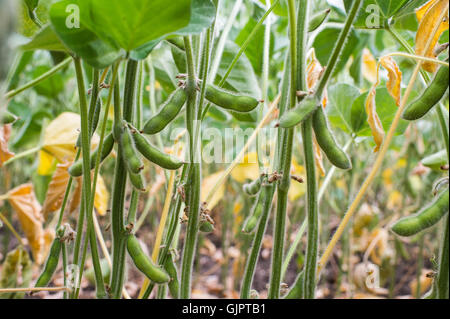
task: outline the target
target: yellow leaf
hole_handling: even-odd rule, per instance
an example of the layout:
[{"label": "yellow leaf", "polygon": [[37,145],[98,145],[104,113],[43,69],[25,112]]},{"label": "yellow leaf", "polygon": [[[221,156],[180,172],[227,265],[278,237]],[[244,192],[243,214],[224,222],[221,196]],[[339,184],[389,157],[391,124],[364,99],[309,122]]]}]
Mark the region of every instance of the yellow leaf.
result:
[{"label": "yellow leaf", "polygon": [[259,177],[260,173],[259,172],[257,157],[256,152],[250,152],[245,155],[243,159],[231,172],[231,176],[236,182],[242,183],[249,179],[253,180]]},{"label": "yellow leaf", "polygon": [[44,233],[42,225],[43,220],[41,214],[41,207],[35,196],[33,185],[30,183],[18,186],[8,192],[8,199],[11,205],[16,212],[22,228],[28,240],[34,259],[38,265],[45,261],[42,252],[45,246]]},{"label": "yellow leaf", "polygon": [[107,207],[109,198],[109,194],[102,176],[98,175],[97,179],[95,195],[94,200],[94,206],[97,212],[100,216],[102,216],[106,215]]},{"label": "yellow leaf", "polygon": [[83,178],[80,177],[76,178],[77,182],[77,183],[76,187],[72,195],[70,202],[69,209],[69,213],[71,213],[75,211],[78,207],[80,203],[81,199],[82,189],[82,179]]},{"label": "yellow leaf", "polygon": [[[51,122],[49,124],[45,130],[44,135],[44,140],[42,148],[44,150],[55,157],[59,162],[63,162],[66,160],[71,161],[74,159],[76,152],[75,144],[79,136],[80,122],[80,117],[77,113],[65,112],[61,114]],[[95,134],[92,138],[92,148],[96,147],[99,141],[99,136]]]},{"label": "yellow leaf", "polygon": [[[223,174],[224,170],[222,170],[215,173],[204,178],[202,182],[201,189],[201,202],[205,201],[207,196],[209,192]],[[223,182],[214,194],[208,203],[208,208],[212,209],[216,206],[218,202],[222,199],[225,193],[225,185]]]},{"label": "yellow leaf", "polygon": [[14,157],[14,153],[9,151],[8,148],[8,141],[10,136],[11,126],[10,124],[6,125],[3,125],[0,129],[0,167],[2,166],[4,162],[5,162],[11,158]]},{"label": "yellow leaf", "polygon": [[45,151],[40,150],[39,155],[39,163],[37,171],[38,174],[42,176],[46,176],[51,174],[54,168],[54,166],[55,158],[51,155]]},{"label": "yellow leaf", "polygon": [[381,122],[376,111],[375,94],[376,96],[376,85],[371,88],[371,89],[368,95],[365,103],[365,107],[368,118],[367,119],[369,125],[376,145],[374,152],[378,151],[383,141],[384,137],[384,130]]},{"label": "yellow leaf", "polygon": [[380,61],[381,65],[388,71],[388,80],[386,85],[389,92],[391,96],[395,99],[397,106],[401,105],[400,104],[401,92],[401,87],[402,73],[399,69],[397,64],[392,58],[388,56],[389,57],[383,57]]},{"label": "yellow leaf", "polygon": [[50,213],[60,209],[61,207],[64,195],[69,179],[69,174],[67,170],[71,163],[72,162],[65,162],[61,164],[58,164],[50,182],[48,188],[45,200],[43,205],[42,212],[46,220]]},{"label": "yellow leaf", "polygon": [[[425,49],[432,33],[435,27],[439,17],[447,4],[448,4],[448,0],[431,0],[415,12],[419,22],[419,27],[416,34],[415,45],[415,54],[431,58],[435,58],[433,51],[442,33],[449,28],[448,13],[444,20],[440,24],[436,33],[431,41],[427,51],[425,53]],[[437,67],[436,63],[428,62],[424,62],[422,65],[423,69],[429,72],[435,72]]]},{"label": "yellow leaf", "polygon": [[377,63],[371,52],[366,48],[363,49],[362,60],[362,73],[363,77],[367,79],[368,81],[372,83],[376,81],[377,79]]}]

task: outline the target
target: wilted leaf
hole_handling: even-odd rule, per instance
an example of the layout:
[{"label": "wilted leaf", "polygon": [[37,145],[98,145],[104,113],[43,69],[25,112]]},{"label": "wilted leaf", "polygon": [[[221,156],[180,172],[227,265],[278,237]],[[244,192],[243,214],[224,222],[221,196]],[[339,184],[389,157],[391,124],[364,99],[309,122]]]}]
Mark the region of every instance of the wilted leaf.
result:
[{"label": "wilted leaf", "polygon": [[[45,130],[44,135],[44,140],[42,148],[44,150],[55,157],[60,162],[64,162],[65,160],[72,161],[76,154],[75,144],[79,136],[80,122],[80,117],[77,113],[65,112],[61,114],[51,122],[49,124]],[[91,147],[94,148],[98,145],[99,137],[95,133],[92,139]]]},{"label": "wilted leaf", "polygon": [[257,156],[256,152],[247,152],[242,161],[233,169],[231,173],[231,177],[238,182],[242,183],[249,179],[253,180],[259,177],[259,170],[258,165]]},{"label": "wilted leaf", "polygon": [[401,92],[401,87],[402,73],[399,68],[396,62],[392,58],[388,56],[389,57],[384,57],[379,60],[381,64],[388,72],[388,80],[386,86],[391,96],[395,99],[397,106],[401,105],[400,104]]},{"label": "wilted leaf", "polygon": [[376,111],[375,95],[376,93],[376,86],[373,86],[370,91],[368,95],[365,103],[365,107],[367,115],[367,120],[371,130],[376,146],[374,152],[378,151],[383,141],[384,137],[384,130],[381,122]]},{"label": "wilted leaf", "polygon": [[[416,34],[415,45],[415,53],[418,55],[435,58],[433,51],[442,33],[449,28],[448,14],[440,24],[437,31],[432,39],[427,51],[425,53],[425,49],[438,20],[446,5],[448,5],[448,0],[431,0],[416,11],[416,15],[419,22],[419,27]],[[435,63],[425,62],[422,65],[423,69],[429,72],[435,72],[437,66]]]},{"label": "wilted leaf", "polygon": [[[223,174],[224,170],[222,170],[215,173],[204,178],[202,182],[201,189],[202,190],[201,195],[201,202],[205,201],[207,196],[209,192]],[[212,197],[208,203],[208,208],[211,209],[215,207],[220,200],[224,197],[225,191],[225,184],[222,183]]]},{"label": "wilted leaf", "polygon": [[4,162],[5,162],[11,158],[14,157],[14,153],[9,151],[8,148],[8,142],[10,135],[11,126],[12,125],[8,124],[7,125],[3,125],[3,127],[0,127],[0,167],[2,166]]},{"label": "wilted leaf", "polygon": [[44,176],[50,175],[54,167],[55,159],[54,157],[45,151],[40,150],[39,154],[38,167],[37,172],[39,175]]},{"label": "wilted leaf", "polygon": [[377,63],[371,52],[366,48],[363,49],[362,60],[362,74],[368,81],[372,83],[376,81],[377,79]]},{"label": "wilted leaf", "polygon": [[42,213],[45,219],[47,219],[50,213],[60,209],[70,176],[67,170],[71,163],[72,162],[65,162],[61,164],[58,164],[50,182],[42,209]]},{"label": "wilted leaf", "polygon": [[317,83],[324,69],[318,60],[317,60],[314,49],[312,49],[308,58],[309,60],[307,67],[307,85],[308,89],[312,89]]},{"label": "wilted leaf", "polygon": [[[15,249],[11,251],[7,254],[2,266],[0,276],[0,288],[12,288],[29,287],[32,277],[32,263],[27,252],[21,245]],[[0,298],[4,299],[17,298],[22,298],[24,294],[22,293],[9,293],[5,294],[0,294]]]},{"label": "wilted leaf", "polygon": [[16,212],[18,216],[21,226],[27,238],[33,254],[34,259],[37,264],[41,264],[44,260],[42,253],[45,244],[44,239],[44,233],[42,225],[43,219],[40,213],[41,211],[41,207],[35,196],[33,185],[30,183],[18,186],[8,192],[8,198],[9,202]]}]

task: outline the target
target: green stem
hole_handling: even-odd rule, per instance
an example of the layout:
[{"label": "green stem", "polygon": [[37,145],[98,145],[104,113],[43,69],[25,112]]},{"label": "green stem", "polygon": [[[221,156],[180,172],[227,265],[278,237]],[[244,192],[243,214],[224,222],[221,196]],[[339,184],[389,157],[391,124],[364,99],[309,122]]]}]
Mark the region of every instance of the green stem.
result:
[{"label": "green stem", "polygon": [[50,77],[63,68],[69,64],[72,59],[73,58],[69,57],[51,69],[35,79],[24,85],[19,88],[13,90],[6,93],[5,95],[5,99],[10,99],[22,92],[36,85]]},{"label": "green stem", "polygon": [[344,49],[345,43],[349,36],[351,27],[356,16],[363,1],[361,0],[354,0],[346,19],[346,21],[343,28],[333,49],[332,53],[328,62],[324,73],[317,87],[316,95],[321,101],[323,92],[327,84],[333,73],[335,67],[337,63],[343,49]]},{"label": "green stem", "polygon": [[244,276],[241,287],[240,298],[243,299],[250,299],[250,291],[253,279],[253,277],[261,247],[263,237],[266,231],[267,226],[272,205],[272,202],[275,191],[275,185],[272,184],[262,185],[262,201],[263,199],[262,213],[255,236],[254,236],[252,248],[249,256],[247,262],[245,270]]},{"label": "green stem", "polygon": [[[111,214],[111,226],[113,242],[113,252],[112,269],[110,282],[111,294],[112,298],[117,299],[121,297],[125,276],[126,244],[127,233],[124,224],[124,207],[127,173],[122,157],[122,151],[120,147],[118,149],[115,170],[113,192]],[[123,114],[116,114],[117,107],[120,103],[119,82],[115,81],[114,95],[115,119],[114,128],[116,133],[114,138],[118,138],[117,130],[122,124],[122,117],[126,122],[131,122],[133,117],[134,100],[136,88],[136,75],[138,63],[133,60],[128,60],[127,64],[125,85],[124,90]]]},{"label": "green stem", "polygon": [[38,146],[20,153],[11,158],[3,163],[4,167],[5,166],[17,160],[22,158],[40,151],[41,150],[41,146]]},{"label": "green stem", "polygon": [[437,299],[449,299],[449,238],[449,216],[448,213],[444,221],[445,229],[441,239],[441,244],[439,256],[439,268],[436,280],[437,282]]},{"label": "green stem", "polygon": [[189,185],[186,185],[187,200],[188,206],[188,222],[183,252],[180,289],[180,298],[185,299],[190,298],[192,269],[195,254],[198,231],[198,227],[200,208],[201,165],[195,162],[201,160],[197,156],[197,147],[195,147],[197,141],[194,142],[194,137],[197,136],[196,131],[201,129],[197,122],[196,124],[197,128],[196,130],[193,125],[197,115],[196,108],[196,84],[194,60],[192,54],[192,50],[189,37],[184,37],[184,41],[186,53],[186,57],[188,72],[187,85],[186,89],[187,93],[186,122],[186,126],[189,137],[189,156],[190,160],[189,177]]},{"label": "green stem", "polygon": [[74,58],[75,67],[78,87],[78,93],[80,102],[81,134],[81,145],[83,165],[82,164],[83,172],[83,192],[82,196],[85,197],[85,201],[87,222],[87,233],[90,237],[90,242],[91,252],[96,280],[97,298],[106,298],[106,292],[103,281],[101,270],[96,237],[95,232],[93,232],[93,222],[92,211],[89,206],[91,194],[90,156],[90,133],[88,115],[88,108],[85,96],[86,93],[83,74],[82,70],[81,61],[79,58]]}]

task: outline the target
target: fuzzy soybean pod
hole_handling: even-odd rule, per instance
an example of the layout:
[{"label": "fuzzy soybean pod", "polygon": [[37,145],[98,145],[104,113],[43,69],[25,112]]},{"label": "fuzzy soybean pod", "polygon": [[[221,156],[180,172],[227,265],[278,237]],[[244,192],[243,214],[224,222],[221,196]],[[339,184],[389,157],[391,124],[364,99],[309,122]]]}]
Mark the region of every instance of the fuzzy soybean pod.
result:
[{"label": "fuzzy soybean pod", "polygon": [[127,125],[124,129],[120,137],[119,146],[122,150],[123,160],[126,166],[128,171],[133,174],[138,174],[142,170],[144,166],[141,161],[135,146],[134,140],[131,133]]},{"label": "fuzzy soybean pod", "polygon": [[[110,154],[112,150],[114,145],[114,140],[113,135],[111,132],[104,140],[101,157],[100,159],[100,163],[103,162],[106,157]],[[78,177],[82,175],[82,159],[80,159],[70,166],[69,170],[68,170],[70,175],[74,177]],[[98,151],[98,147],[94,152],[91,153],[90,158],[90,169],[93,169],[95,166],[96,159]]]},{"label": "fuzzy soybean pod", "polygon": [[421,95],[412,102],[407,107],[402,115],[403,119],[410,120],[416,120],[421,118],[431,110],[442,98],[447,90],[449,83],[449,69],[447,66],[441,65],[435,75],[429,86],[425,89]]},{"label": "fuzzy soybean pod", "polygon": [[261,193],[260,194],[256,200],[253,207],[252,208],[250,216],[245,220],[242,230],[242,232],[248,234],[252,233],[255,229],[258,223],[261,216],[263,203],[264,198],[263,200]]},{"label": "fuzzy soybean pod", "polygon": [[18,118],[13,114],[6,110],[7,111],[3,111],[3,113],[0,117],[1,118],[1,122],[0,123],[5,124],[11,124],[15,122]]},{"label": "fuzzy soybean pod", "polygon": [[249,112],[256,108],[259,103],[257,99],[249,96],[237,94],[222,89],[210,84],[206,85],[206,91],[205,98],[210,102],[218,106],[229,110],[233,110],[239,112]]},{"label": "fuzzy soybean pod", "polygon": [[252,196],[256,195],[259,191],[261,187],[261,179],[259,176],[258,178],[251,182],[243,185],[243,191],[248,195]]},{"label": "fuzzy soybean pod", "polygon": [[179,297],[179,285],[178,272],[172,256],[173,255],[169,254],[165,261],[164,268],[170,277],[170,280],[168,284],[169,290],[171,295],[173,299],[178,299]]},{"label": "fuzzy soybean pod", "polygon": [[137,150],[146,158],[150,161],[158,165],[163,168],[171,170],[175,170],[179,168],[184,164],[177,158],[161,151],[151,144],[141,133],[136,130],[132,130],[132,134]]},{"label": "fuzzy soybean pod", "polygon": [[145,124],[143,129],[143,133],[150,134],[156,134],[162,130],[178,115],[182,108],[186,100],[186,94],[183,88],[178,88],[170,95],[157,114],[148,120]]},{"label": "fuzzy soybean pod", "polygon": [[131,183],[135,189],[141,192],[146,192],[146,184],[144,179],[141,173],[136,174],[132,173],[129,173],[129,178]]},{"label": "fuzzy soybean pod", "polygon": [[294,108],[288,111],[281,116],[279,123],[280,127],[285,128],[290,128],[300,123],[312,115],[314,111],[318,108],[319,104],[314,97],[309,97],[304,99]]},{"label": "fuzzy soybean pod", "polygon": [[415,214],[402,218],[395,223],[391,228],[393,232],[401,236],[412,236],[436,224],[442,217],[448,213],[449,207],[449,192],[447,188],[446,190],[441,193],[428,205]]},{"label": "fuzzy soybean pod", "polygon": [[61,250],[62,244],[60,238],[56,237],[53,241],[43,271],[39,277],[36,282],[35,287],[47,287],[57,267],[59,260],[59,255]]},{"label": "fuzzy soybean pod", "polygon": [[327,157],[330,162],[335,166],[339,168],[344,170],[351,169],[352,165],[350,160],[346,153],[340,148],[335,139],[328,126],[327,119],[321,106],[313,113],[313,127],[317,142]]},{"label": "fuzzy soybean pod", "polygon": [[147,255],[143,251],[137,238],[133,235],[129,235],[127,239],[127,250],[135,265],[141,272],[151,280],[156,283],[165,283],[169,282],[170,278],[168,274],[161,268],[155,265]]},{"label": "fuzzy soybean pod", "polygon": [[313,15],[309,21],[308,32],[310,32],[314,31],[322,25],[328,16],[331,10],[330,9],[326,9]]}]

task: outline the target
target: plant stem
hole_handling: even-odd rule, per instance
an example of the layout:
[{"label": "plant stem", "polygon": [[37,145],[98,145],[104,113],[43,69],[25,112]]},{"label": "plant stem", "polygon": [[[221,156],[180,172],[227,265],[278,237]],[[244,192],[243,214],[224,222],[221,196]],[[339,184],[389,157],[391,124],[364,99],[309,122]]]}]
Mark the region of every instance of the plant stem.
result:
[{"label": "plant stem", "polygon": [[92,211],[89,206],[91,194],[90,154],[90,132],[88,116],[88,109],[85,96],[86,92],[82,70],[81,61],[79,58],[74,58],[75,67],[78,87],[78,92],[80,104],[81,132],[81,145],[83,164],[82,162],[83,178],[83,190],[82,195],[85,199],[84,203],[87,214],[86,213],[88,227],[87,228],[87,235],[90,236],[90,242],[91,252],[96,280],[97,297],[101,299],[106,297],[106,292],[103,281],[100,264],[100,259],[98,253],[97,242],[95,234],[93,231]]},{"label": "plant stem", "polygon": [[41,150],[41,146],[36,146],[38,147],[35,147],[20,153],[11,158],[3,163],[3,166],[5,166],[17,160],[22,158],[40,151]]},{"label": "plant stem", "polygon": [[[293,127],[288,129],[283,129],[282,145],[279,161],[282,178],[277,187],[277,204],[274,229],[274,243],[272,253],[271,273],[268,298],[274,299],[278,299],[280,295],[281,273],[281,269],[283,257],[285,234],[285,229],[287,202],[287,198],[290,182],[290,172],[292,157],[292,150],[294,131]],[[295,0],[288,0],[288,7],[289,28],[290,48],[290,78],[289,101],[288,108],[292,108],[296,104],[297,61],[297,25],[295,13]],[[300,4],[300,9],[305,9]]]},{"label": "plant stem", "polygon": [[62,62],[55,66],[51,69],[28,83],[18,88],[8,92],[5,95],[5,99],[10,99],[22,92],[36,85],[50,77],[63,68],[69,64],[72,59],[73,58],[69,57],[62,61]]},{"label": "plant stem", "polygon": [[180,298],[185,299],[190,298],[192,269],[195,254],[197,239],[200,208],[201,165],[198,161],[202,160],[198,157],[197,148],[201,146],[196,147],[198,141],[194,141],[197,135],[195,130],[200,130],[200,126],[197,120],[196,99],[196,82],[194,61],[192,53],[191,43],[189,37],[184,37],[188,74],[186,91],[187,95],[186,116],[186,127],[189,137],[189,179],[190,183],[186,185],[186,189],[188,208],[188,222],[183,252],[180,289]]},{"label": "plant stem", "polygon": [[[127,174],[121,148],[119,146],[117,154],[114,177],[111,213],[111,227],[113,243],[113,250],[112,267],[110,283],[111,297],[117,299],[121,297],[125,276],[126,244],[127,235],[124,223],[124,206],[126,186]],[[120,135],[120,127],[122,124],[122,119],[128,122],[132,122],[134,102],[134,96],[136,89],[136,83],[137,61],[132,60],[128,60],[127,65],[124,91],[123,114],[121,114],[120,105],[120,95],[118,77],[116,80],[114,90],[114,112],[115,116],[114,131],[114,135],[116,142]]]},{"label": "plant stem", "polygon": [[449,299],[449,238],[449,220],[448,213],[444,220],[445,229],[441,239],[441,244],[439,256],[439,268],[436,280],[437,280],[437,299]]}]

